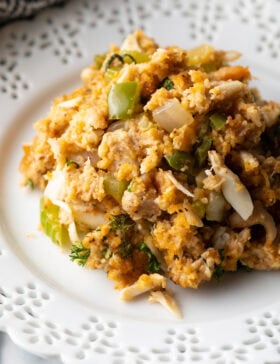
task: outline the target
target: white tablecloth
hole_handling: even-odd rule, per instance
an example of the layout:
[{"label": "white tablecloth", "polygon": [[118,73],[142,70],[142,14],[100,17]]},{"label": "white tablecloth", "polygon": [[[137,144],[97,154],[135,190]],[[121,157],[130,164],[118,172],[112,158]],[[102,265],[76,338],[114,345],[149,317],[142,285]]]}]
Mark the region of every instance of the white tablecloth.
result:
[{"label": "white tablecloth", "polygon": [[24,351],[16,346],[5,333],[0,332],[0,364],[61,364],[61,362],[57,360],[43,359],[35,356]]}]

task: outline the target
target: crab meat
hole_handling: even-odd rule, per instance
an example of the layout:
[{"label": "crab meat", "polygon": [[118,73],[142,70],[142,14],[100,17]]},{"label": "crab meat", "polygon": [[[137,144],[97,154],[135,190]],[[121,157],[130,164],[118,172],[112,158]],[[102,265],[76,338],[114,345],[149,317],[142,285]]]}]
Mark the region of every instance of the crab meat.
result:
[{"label": "crab meat", "polygon": [[152,303],[156,303],[157,302],[164,306],[167,309],[173,314],[176,316],[181,319],[183,316],[181,311],[176,301],[171,295],[171,294],[166,291],[152,291],[150,295],[148,300]]},{"label": "crab meat", "polygon": [[129,301],[136,297],[137,296],[142,294],[148,291],[161,289],[166,287],[166,278],[159,274],[155,273],[153,274],[148,275],[146,274],[142,274],[135,283],[128,287],[125,287],[121,292],[121,299],[125,301]]}]

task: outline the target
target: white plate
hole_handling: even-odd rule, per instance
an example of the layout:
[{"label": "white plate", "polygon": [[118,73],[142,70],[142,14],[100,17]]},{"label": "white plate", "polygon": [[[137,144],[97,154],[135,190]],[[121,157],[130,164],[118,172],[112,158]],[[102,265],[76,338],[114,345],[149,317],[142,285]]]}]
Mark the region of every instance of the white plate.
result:
[{"label": "white plate", "polygon": [[46,113],[53,98],[78,86],[80,69],[91,62],[92,54],[104,52],[110,42],[119,43],[125,34],[140,26],[163,45],[174,44],[187,48],[206,41],[218,48],[241,50],[245,55],[240,62],[250,66],[258,80],[254,81],[261,90],[264,97],[280,101],[279,94],[280,2],[255,0],[221,2],[217,0],[184,1],[177,0],[155,1],[82,1],[71,1],[63,8],[47,10],[34,20],[15,23],[0,30],[0,96],[1,100],[0,195],[0,329],[8,332],[15,342],[31,352],[47,357],[58,356],[66,364],[85,363],[111,364],[200,362],[221,364],[242,362],[256,364],[279,360],[280,305],[279,272],[257,272],[227,275],[220,283],[207,284],[197,291],[174,288],[184,313],[183,321],[176,320],[158,305],[152,305],[141,299],[129,304],[123,303],[103,272],[86,270],[70,262],[68,256],[60,253],[59,249],[37,230],[39,193],[19,188],[18,165],[22,155],[21,145],[33,136],[32,124]]}]

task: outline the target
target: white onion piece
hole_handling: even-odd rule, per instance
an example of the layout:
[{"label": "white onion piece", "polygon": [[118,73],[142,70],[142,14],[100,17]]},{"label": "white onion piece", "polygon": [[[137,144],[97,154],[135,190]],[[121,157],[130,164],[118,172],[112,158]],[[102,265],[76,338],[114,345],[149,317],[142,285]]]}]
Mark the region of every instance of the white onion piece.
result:
[{"label": "white onion piece", "polygon": [[77,98],[70,99],[62,102],[58,104],[59,107],[67,109],[68,108],[72,108],[78,105],[79,101],[80,102],[82,98],[80,97],[75,97]]},{"label": "white onion piece", "polygon": [[254,207],[251,197],[247,189],[242,183],[237,175],[231,171],[228,167],[225,166],[217,152],[212,150],[208,152],[209,159],[212,166],[216,174],[224,178],[224,182],[222,184],[222,191],[225,198],[237,213],[241,216],[243,220],[246,220],[252,215]]},{"label": "white onion piece", "polygon": [[209,195],[208,206],[207,204],[206,211],[206,219],[209,221],[215,221],[220,222],[223,220],[225,212],[226,204],[226,203],[225,199],[221,193],[213,191],[211,191]]},{"label": "white onion piece", "polygon": [[72,211],[69,205],[63,201],[65,194],[64,189],[65,191],[65,175],[63,171],[59,170],[55,170],[52,175],[52,177],[49,181],[44,192],[44,196],[51,201],[54,205],[59,206],[63,214],[63,219],[66,220],[61,223],[68,225],[68,231],[70,239],[73,243],[80,240],[76,227],[73,216]]},{"label": "white onion piece", "polygon": [[266,231],[266,243],[268,244],[272,243],[275,239],[277,234],[277,228],[276,228],[274,220],[270,214],[258,203],[257,202],[253,213],[247,221],[242,220],[239,215],[235,213],[230,216],[229,221],[232,227],[237,228],[242,228],[249,227],[255,225],[263,225]]},{"label": "white onion piece", "polygon": [[179,183],[170,171],[166,172],[166,174],[168,178],[174,185],[177,189],[189,197],[194,197],[194,194],[187,189],[180,183]]},{"label": "white onion piece", "polygon": [[75,220],[76,222],[81,224],[85,226],[87,228],[94,229],[101,225],[105,224],[109,221],[105,218],[105,214],[102,212],[96,211],[92,211],[94,212],[74,212]]},{"label": "white onion piece", "polygon": [[182,107],[178,99],[174,98],[169,100],[163,105],[156,108],[153,112],[153,117],[157,124],[170,133],[176,128],[179,128],[185,125],[190,125],[193,121],[193,117],[191,113]]},{"label": "white onion piece", "polygon": [[126,121],[122,120],[121,120],[114,122],[108,127],[107,132],[112,132],[119,129],[123,129],[125,126]]},{"label": "white onion piece", "polygon": [[44,196],[54,203],[53,201],[56,200],[63,200],[63,199],[65,195],[65,175],[63,171],[61,170],[56,170],[52,172],[52,176],[47,185],[44,191]]},{"label": "white onion piece", "polygon": [[232,50],[231,50],[224,52],[224,54],[222,56],[224,62],[231,62],[236,60],[241,57],[242,54],[240,52]]}]

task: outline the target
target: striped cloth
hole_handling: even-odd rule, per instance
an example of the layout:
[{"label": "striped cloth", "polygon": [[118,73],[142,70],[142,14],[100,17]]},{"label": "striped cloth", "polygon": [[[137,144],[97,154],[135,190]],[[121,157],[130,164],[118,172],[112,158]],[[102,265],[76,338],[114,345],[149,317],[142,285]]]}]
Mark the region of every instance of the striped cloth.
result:
[{"label": "striped cloth", "polygon": [[56,4],[60,4],[64,2],[64,0],[0,0],[0,24],[6,23],[8,21],[19,18],[24,18],[29,17],[33,15],[45,7],[50,6]]}]

